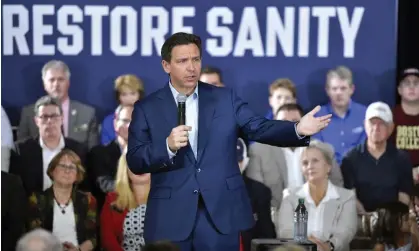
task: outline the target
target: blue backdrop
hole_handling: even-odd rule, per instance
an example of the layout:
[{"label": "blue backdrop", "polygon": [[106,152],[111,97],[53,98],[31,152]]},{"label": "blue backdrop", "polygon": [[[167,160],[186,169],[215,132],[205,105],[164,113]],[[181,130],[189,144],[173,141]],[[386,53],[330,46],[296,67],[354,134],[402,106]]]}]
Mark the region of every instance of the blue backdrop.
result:
[{"label": "blue backdrop", "polygon": [[259,113],[265,114],[268,109],[268,85],[277,78],[289,77],[297,84],[299,101],[305,109],[326,102],[327,98],[324,92],[325,75],[327,70],[338,65],[346,65],[353,70],[356,88],[354,99],[365,104],[378,100],[383,100],[391,105],[395,104],[395,89],[397,0],[335,0],[332,7],[329,0],[243,0],[239,1],[227,0],[198,1],[194,0],[161,1],[149,0],[136,1],[118,0],[89,1],[75,0],[61,0],[59,4],[51,0],[21,0],[17,3],[11,0],[3,0],[2,5],[2,103],[11,118],[13,124],[17,123],[21,107],[33,102],[44,93],[41,80],[41,69],[44,63],[52,59],[60,59],[68,63],[72,72],[70,94],[71,98],[90,104],[97,108],[100,119],[116,107],[113,92],[113,81],[119,74],[134,73],[144,80],[147,94],[165,85],[167,78],[161,67],[160,48],[167,36],[178,31],[194,32],[202,37],[204,49],[203,65],[214,65],[223,70],[226,85],[237,89],[239,94]]}]

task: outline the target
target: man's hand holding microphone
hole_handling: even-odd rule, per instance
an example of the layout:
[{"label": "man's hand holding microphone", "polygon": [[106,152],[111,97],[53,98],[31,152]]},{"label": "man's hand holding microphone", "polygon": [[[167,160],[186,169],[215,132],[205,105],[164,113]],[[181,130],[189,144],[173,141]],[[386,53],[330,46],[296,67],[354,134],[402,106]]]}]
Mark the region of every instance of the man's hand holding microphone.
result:
[{"label": "man's hand holding microphone", "polygon": [[183,94],[179,94],[176,99],[177,99],[178,105],[178,126],[172,129],[171,133],[170,134],[167,139],[167,143],[170,151],[174,154],[181,148],[187,146],[188,142],[188,132],[192,130],[191,126],[186,126],[186,104],[187,96]]},{"label": "man's hand holding microphone", "polygon": [[193,129],[189,126],[184,125],[180,125],[174,128],[173,128],[170,134],[167,139],[168,144],[170,151],[175,154],[180,148],[187,146],[188,142],[188,132],[192,130]]}]

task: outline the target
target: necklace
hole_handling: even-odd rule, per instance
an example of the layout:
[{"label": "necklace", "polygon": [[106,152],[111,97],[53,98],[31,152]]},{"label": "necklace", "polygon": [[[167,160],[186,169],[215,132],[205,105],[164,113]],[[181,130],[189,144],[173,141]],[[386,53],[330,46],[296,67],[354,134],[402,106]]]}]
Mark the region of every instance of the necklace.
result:
[{"label": "necklace", "polygon": [[55,196],[55,193],[54,195],[54,199],[60,209],[61,209],[61,213],[64,214],[66,213],[65,209],[67,208],[71,200],[71,198],[63,205],[65,206],[61,206],[61,205],[58,201]]}]

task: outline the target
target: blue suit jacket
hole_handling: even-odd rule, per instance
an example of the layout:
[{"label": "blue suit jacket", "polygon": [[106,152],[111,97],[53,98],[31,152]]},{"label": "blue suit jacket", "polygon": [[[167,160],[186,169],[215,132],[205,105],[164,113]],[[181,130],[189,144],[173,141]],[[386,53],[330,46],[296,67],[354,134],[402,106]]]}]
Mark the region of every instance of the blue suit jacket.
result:
[{"label": "blue suit jacket", "polygon": [[199,81],[198,86],[199,99],[198,138],[197,160],[189,146],[180,149],[174,159],[169,159],[166,143],[166,139],[173,128],[177,126],[177,105],[168,85],[135,104],[129,131],[127,159],[128,165],[131,171],[136,174],[151,173],[151,187],[148,200],[145,224],[145,237],[147,241],[167,239],[174,241],[181,241],[189,237],[194,226],[198,208],[198,198],[201,193],[205,205],[216,228],[222,233],[231,233],[251,228],[254,223],[251,206],[243,179],[239,170],[236,154],[236,143],[239,136],[255,141],[280,146],[306,146],[309,142],[309,138],[299,139],[296,134],[294,123],[289,122],[268,120],[252,112],[245,103],[231,90],[227,88],[219,88]]}]

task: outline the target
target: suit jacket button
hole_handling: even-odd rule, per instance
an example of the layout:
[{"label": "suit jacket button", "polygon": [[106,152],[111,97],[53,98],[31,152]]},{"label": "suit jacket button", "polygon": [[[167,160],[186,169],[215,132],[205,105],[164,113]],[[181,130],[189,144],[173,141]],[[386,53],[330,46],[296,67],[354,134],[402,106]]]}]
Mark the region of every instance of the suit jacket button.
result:
[{"label": "suit jacket button", "polygon": [[199,191],[198,190],[194,190],[193,192],[194,194],[198,194]]},{"label": "suit jacket button", "polygon": [[198,173],[202,171],[201,170],[199,167],[197,170]]}]

